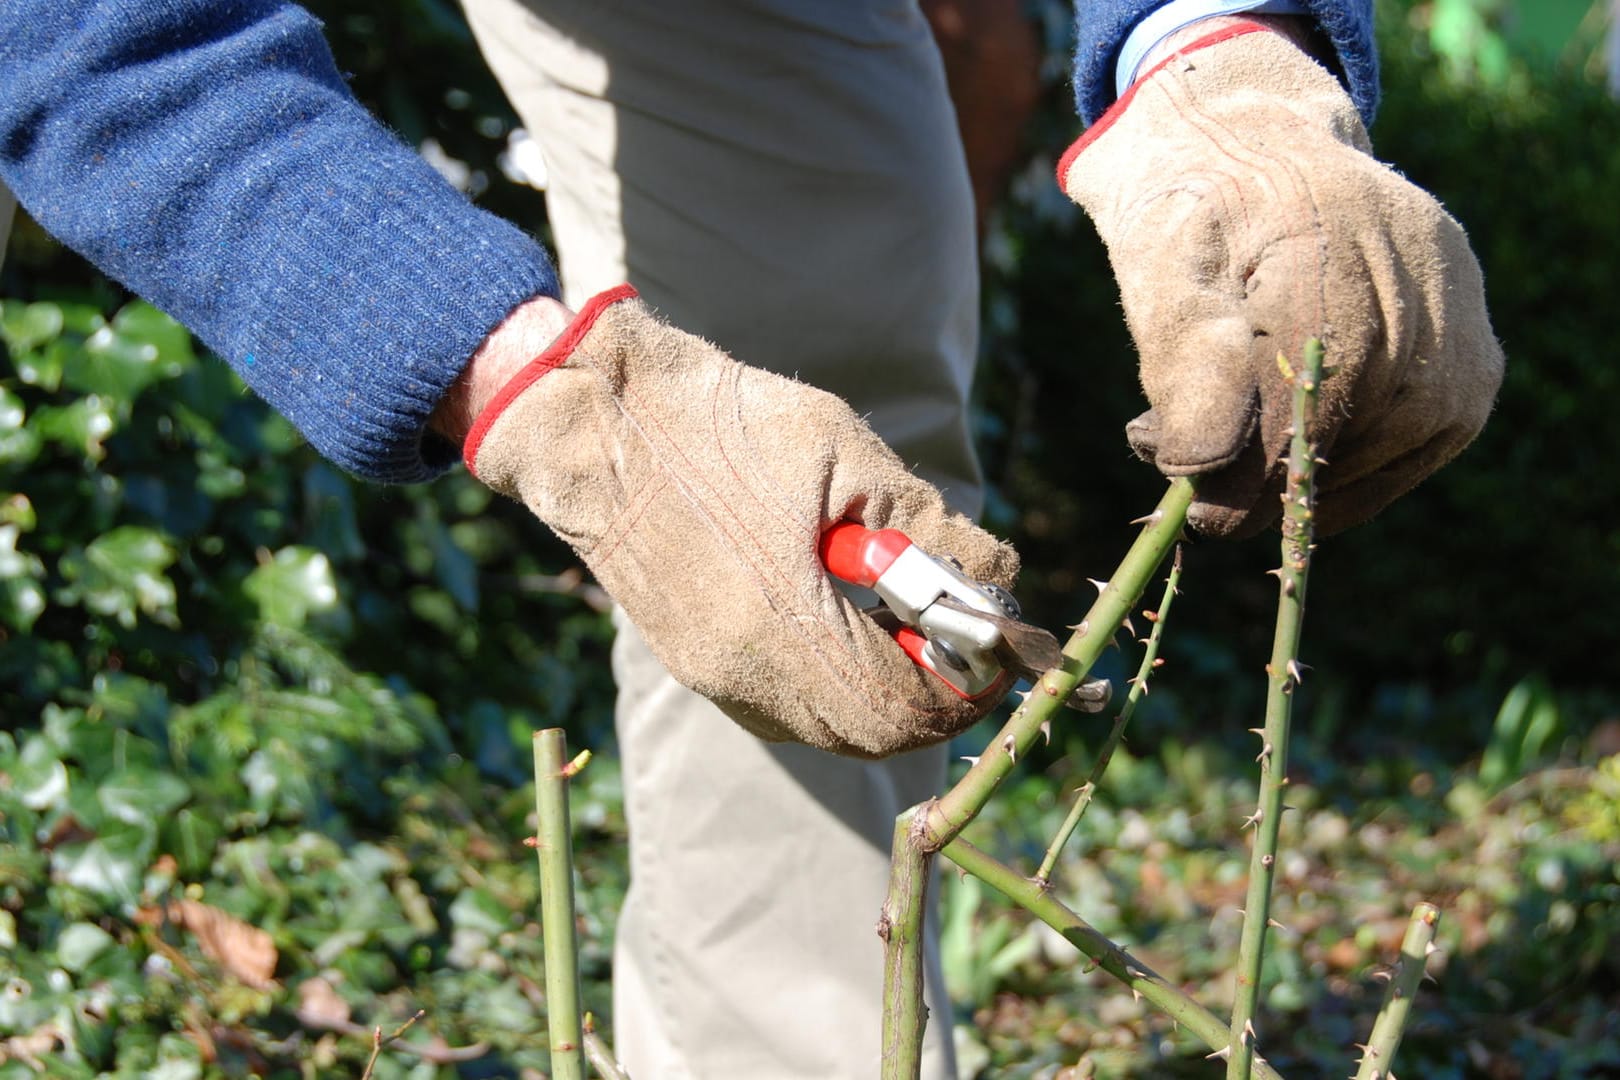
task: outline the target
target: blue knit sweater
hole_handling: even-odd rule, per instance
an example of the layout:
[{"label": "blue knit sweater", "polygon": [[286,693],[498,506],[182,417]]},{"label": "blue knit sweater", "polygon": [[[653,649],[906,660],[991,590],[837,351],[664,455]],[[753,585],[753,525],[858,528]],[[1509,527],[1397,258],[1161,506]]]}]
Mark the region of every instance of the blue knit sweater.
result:
[{"label": "blue knit sweater", "polygon": [[[398,483],[426,479],[453,462],[457,450],[426,431],[426,419],[482,340],[516,304],[558,290],[547,253],[519,229],[475,208],[354,102],[335,66],[315,18],[284,0],[5,0],[0,5],[0,177],[39,223],[96,265],[187,325],[332,461],[361,477]],[[1093,119],[1112,98],[1113,61],[1130,27],[1164,0],[1080,0],[1075,87],[1083,117]],[[1310,6],[1335,43],[1355,101],[1369,114],[1377,93],[1370,0],[1313,0]]]}]

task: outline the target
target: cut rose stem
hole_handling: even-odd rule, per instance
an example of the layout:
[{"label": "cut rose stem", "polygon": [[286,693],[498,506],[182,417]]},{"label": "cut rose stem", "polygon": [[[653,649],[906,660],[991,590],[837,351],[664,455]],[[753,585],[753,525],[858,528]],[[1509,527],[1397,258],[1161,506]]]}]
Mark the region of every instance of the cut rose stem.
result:
[{"label": "cut rose stem", "polygon": [[1269,925],[1287,769],[1292,703],[1302,672],[1298,659],[1313,541],[1317,450],[1310,437],[1314,424],[1318,389],[1324,376],[1322,342],[1313,338],[1305,344],[1303,367],[1297,372],[1280,353],[1276,361],[1284,377],[1294,386],[1291,440],[1283,505],[1279,590],[1272,656],[1267,668],[1268,688],[1264,726],[1257,730],[1262,744],[1256,759],[1260,768],[1258,805],[1245,824],[1255,829],[1240,942],[1227,1060],[1227,1080],[1248,1080],[1258,1056],[1254,1021],[1260,997],[1263,959]]},{"label": "cut rose stem", "polygon": [[923,998],[922,957],[925,896],[932,856],[955,838],[988,801],[1022,755],[1045,732],[1117,632],[1180,534],[1195,490],[1189,478],[1173,479],[1155,511],[1140,520],[1144,527],[1109,582],[1099,584],[1099,596],[1063,648],[1063,667],[1045,673],[963,778],[944,795],[907,810],[896,822],[888,893],[878,928],[884,940],[885,979],[881,1076],[886,1080],[911,1080],[920,1074],[923,1036],[928,1016]]},{"label": "cut rose stem", "polygon": [[1355,1080],[1388,1080],[1392,1077],[1391,1066],[1401,1040],[1417,990],[1425,974],[1428,956],[1434,951],[1433,942],[1440,912],[1434,905],[1425,902],[1417,905],[1413,912],[1401,948],[1401,956],[1391,977],[1384,1001],[1361,1059]]}]

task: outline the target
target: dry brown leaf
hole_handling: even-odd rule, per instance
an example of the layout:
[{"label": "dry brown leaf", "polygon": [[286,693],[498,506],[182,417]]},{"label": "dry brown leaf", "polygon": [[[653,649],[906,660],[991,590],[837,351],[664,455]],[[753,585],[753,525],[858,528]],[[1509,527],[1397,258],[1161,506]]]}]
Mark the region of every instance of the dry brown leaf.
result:
[{"label": "dry brown leaf", "polygon": [[44,1025],[29,1034],[13,1036],[0,1042],[0,1064],[13,1060],[18,1061],[37,1072],[43,1072],[47,1061],[53,1058],[59,1043],[66,1045],[66,1041],[57,1025],[53,1022]]},{"label": "dry brown leaf", "polygon": [[350,1006],[325,979],[317,976],[304,981],[298,988],[299,1003],[296,1014],[302,1022],[309,1026],[326,1029],[340,1029],[351,1020]]},{"label": "dry brown leaf", "polygon": [[170,921],[192,932],[203,953],[218,963],[241,982],[257,989],[268,989],[274,987],[273,976],[278,960],[278,953],[270,934],[210,905],[187,898],[169,904],[167,912]]}]

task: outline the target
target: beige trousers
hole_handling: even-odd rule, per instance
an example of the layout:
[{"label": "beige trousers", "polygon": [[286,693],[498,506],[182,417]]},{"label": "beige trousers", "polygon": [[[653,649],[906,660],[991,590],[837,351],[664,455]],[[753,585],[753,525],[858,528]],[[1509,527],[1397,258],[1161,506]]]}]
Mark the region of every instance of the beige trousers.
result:
[{"label": "beige trousers", "polygon": [[[964,412],[977,335],[977,275],[971,190],[938,54],[915,0],[693,0],[464,0],[480,46],[547,159],[549,215],[570,303],[627,279],[677,325],[710,338],[746,361],[803,378],[844,395],[900,453],[971,514],[981,498]],[[943,786],[944,747],[872,764],[756,740],[670,678],[622,618],[614,658],[630,840],[631,885],[618,928],[614,968],[616,1049],[636,1080],[862,1078],[878,1074],[882,975],[878,921],[895,815]],[[949,1009],[933,942],[928,970],[931,1015],[925,1076],[954,1077]]]}]

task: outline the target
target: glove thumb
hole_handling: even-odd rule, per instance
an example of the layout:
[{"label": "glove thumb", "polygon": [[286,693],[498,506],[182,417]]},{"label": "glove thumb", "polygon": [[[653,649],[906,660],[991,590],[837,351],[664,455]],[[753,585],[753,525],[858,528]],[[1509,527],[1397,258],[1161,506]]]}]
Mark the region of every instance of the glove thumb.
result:
[{"label": "glove thumb", "polygon": [[1253,437],[1259,421],[1259,392],[1247,357],[1252,335],[1245,321],[1223,318],[1190,334],[1177,334],[1178,342],[1172,349],[1145,350],[1141,362],[1142,382],[1152,408],[1127,424],[1126,435],[1136,454],[1167,476],[1193,475],[1217,470],[1234,462]]}]

